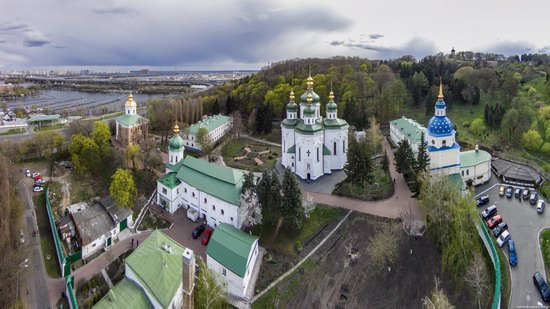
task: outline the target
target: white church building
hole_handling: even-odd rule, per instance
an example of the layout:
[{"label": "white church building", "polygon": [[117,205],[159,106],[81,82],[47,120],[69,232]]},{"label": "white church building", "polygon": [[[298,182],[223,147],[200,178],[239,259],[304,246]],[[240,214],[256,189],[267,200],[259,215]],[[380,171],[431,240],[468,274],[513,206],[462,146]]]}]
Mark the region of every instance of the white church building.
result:
[{"label": "white church building", "polygon": [[331,170],[339,170],[343,168],[347,161],[348,135],[349,126],[346,121],[337,117],[337,106],[334,100],[334,93],[330,91],[329,101],[326,107],[326,115],[324,119],[320,112],[321,107],[320,98],[313,90],[313,80],[310,75],[307,79],[307,91],[301,96],[299,106],[294,101],[294,92],[290,93],[290,100],[286,109],[287,115],[281,124],[282,140],[282,166],[288,168],[302,179],[307,180],[315,180],[326,174],[331,174]]},{"label": "white church building", "polygon": [[424,141],[427,145],[427,149],[430,161],[429,166],[430,175],[439,175],[446,176],[459,175],[466,184],[471,185],[478,185],[489,181],[491,174],[491,155],[487,152],[479,149],[477,145],[474,150],[461,152],[460,147],[455,138],[456,134],[451,121],[446,114],[446,104],[443,99],[442,85],[440,84],[438,99],[435,105],[435,115],[429,120],[427,128],[420,126],[415,122],[405,118],[390,121],[390,134],[392,142],[401,141],[406,138],[414,149],[418,149],[418,146],[421,142],[421,132],[424,132]]},{"label": "white church building", "polygon": [[166,174],[157,180],[157,190],[156,203],[172,214],[180,208],[186,209],[189,217],[193,217],[190,213],[199,215],[197,217],[205,220],[209,226],[216,227],[221,223],[227,223],[239,229],[239,212],[240,196],[244,179],[244,173],[238,170],[221,166],[189,156],[184,157],[184,142],[179,133],[179,127],[175,124],[173,137],[169,140],[168,162],[166,166]]}]

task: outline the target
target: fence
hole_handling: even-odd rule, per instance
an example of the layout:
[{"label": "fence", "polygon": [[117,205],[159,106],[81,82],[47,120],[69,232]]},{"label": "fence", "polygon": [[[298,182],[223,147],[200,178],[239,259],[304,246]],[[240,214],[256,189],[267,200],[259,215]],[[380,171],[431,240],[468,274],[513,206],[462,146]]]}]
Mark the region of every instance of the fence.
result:
[{"label": "fence", "polygon": [[490,236],[486,226],[482,222],[481,224],[477,223],[479,225],[480,225],[483,231],[483,234],[490,248],[491,254],[493,258],[493,263],[495,271],[495,288],[493,300],[491,307],[493,309],[499,309],[501,304],[501,275],[500,260],[498,254]]}]

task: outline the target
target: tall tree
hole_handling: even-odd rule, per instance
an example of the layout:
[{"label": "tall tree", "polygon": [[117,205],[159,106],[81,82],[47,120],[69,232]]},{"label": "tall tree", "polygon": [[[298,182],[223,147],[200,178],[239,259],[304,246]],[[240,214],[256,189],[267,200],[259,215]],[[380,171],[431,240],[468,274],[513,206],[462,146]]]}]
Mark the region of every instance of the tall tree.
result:
[{"label": "tall tree", "polygon": [[415,170],[416,168],[416,173],[419,174],[419,173],[427,170],[430,161],[428,152],[427,151],[427,143],[425,139],[424,131],[422,131],[421,136],[421,142],[418,148],[418,151],[416,161]]},{"label": "tall tree", "polygon": [[133,208],[135,202],[137,197],[137,189],[132,175],[130,171],[124,169],[118,168],[114,175],[111,177],[112,181],[110,187],[110,195],[115,199],[117,207],[122,207]]},{"label": "tall tree", "polygon": [[203,261],[202,258],[198,258],[198,263],[199,269],[196,287],[195,286],[194,304],[196,308],[205,309],[218,309],[225,308],[226,304],[228,301],[228,297],[226,285],[227,285],[225,278],[211,270]]},{"label": "tall tree", "polygon": [[249,189],[242,194],[240,198],[239,214],[240,222],[240,228],[244,231],[248,231],[254,226],[262,223],[262,208],[258,200],[256,193]]},{"label": "tall tree", "polygon": [[100,121],[94,122],[93,130],[91,134],[91,138],[93,139],[95,143],[98,147],[102,157],[109,151],[110,147],[109,141],[111,134],[109,127],[106,122]]},{"label": "tall tree", "polygon": [[270,208],[271,188],[271,173],[266,170],[264,170],[260,179],[256,187],[256,192],[258,196],[259,203],[261,204],[264,214],[266,214],[266,218]]},{"label": "tall tree", "polygon": [[386,150],[384,150],[384,154],[381,161],[381,165],[384,172],[389,173],[389,167],[390,163],[389,158],[387,154]]},{"label": "tall tree", "polygon": [[292,172],[287,167],[283,180],[282,187],[282,191],[283,195],[282,200],[281,210],[284,217],[284,222],[286,227],[292,230],[300,230],[302,227],[304,214],[302,208],[301,201],[302,203],[301,191],[299,186]]},{"label": "tall tree", "polygon": [[210,160],[210,154],[213,149],[213,147],[212,143],[208,134],[209,133],[207,129],[205,128],[199,128],[197,132],[197,136],[196,138],[197,142],[201,147],[203,154],[207,155],[208,160]]},{"label": "tall tree", "polygon": [[256,188],[254,173],[250,172],[244,175],[244,179],[241,191],[241,193],[243,193],[250,189],[255,192]]}]

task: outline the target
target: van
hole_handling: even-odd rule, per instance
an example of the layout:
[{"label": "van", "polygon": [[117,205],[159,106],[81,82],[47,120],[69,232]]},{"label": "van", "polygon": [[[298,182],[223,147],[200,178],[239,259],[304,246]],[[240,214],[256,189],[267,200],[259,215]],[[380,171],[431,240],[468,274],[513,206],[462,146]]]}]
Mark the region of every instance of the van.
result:
[{"label": "van", "polygon": [[491,217],[497,213],[497,209],[496,205],[492,205],[484,210],[481,214],[482,218],[485,220],[489,219]]},{"label": "van", "polygon": [[198,211],[192,208],[189,208],[187,211],[187,217],[194,222],[196,222],[198,219],[199,215]]},{"label": "van", "polygon": [[489,196],[487,195],[483,196],[482,196],[476,200],[476,206],[478,207],[486,204],[489,203]]}]

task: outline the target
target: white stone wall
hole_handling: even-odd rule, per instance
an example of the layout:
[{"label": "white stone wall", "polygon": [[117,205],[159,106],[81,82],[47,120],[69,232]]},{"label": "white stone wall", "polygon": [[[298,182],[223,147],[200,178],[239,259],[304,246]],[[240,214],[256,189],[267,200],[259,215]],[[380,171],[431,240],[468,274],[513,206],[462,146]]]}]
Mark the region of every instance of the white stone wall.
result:
[{"label": "white stone wall", "polygon": [[159,206],[163,197],[167,201],[166,208],[170,213],[174,213],[178,208],[178,206],[182,203],[181,200],[182,190],[181,185],[171,189],[163,185],[157,180],[157,193],[156,202]]},{"label": "white stone wall", "polygon": [[[349,145],[348,142],[348,133],[346,129],[341,129],[337,130],[325,130],[324,145],[329,149],[331,153],[330,158],[330,169],[334,170],[343,169],[343,168],[347,161],[347,153]],[[336,154],[334,151],[336,147]]]},{"label": "white stone wall", "polygon": [[[214,144],[220,139],[224,136],[230,131],[232,123],[232,117],[230,120],[213,130],[208,132],[208,137],[212,144]],[[201,145],[197,142],[197,138],[196,134],[191,133],[183,136],[184,144],[185,146],[199,150],[201,150]]]},{"label": "white stone wall", "polygon": [[82,247],[82,258],[84,259],[94,253],[104,248],[105,246],[105,236],[101,236],[101,237],[92,242],[87,245]]},{"label": "white stone wall", "polygon": [[491,176],[491,160],[484,162],[474,166],[464,167],[460,167],[460,173],[462,178],[465,182],[469,180],[473,181],[473,185],[477,185],[482,184],[490,180]]},{"label": "white stone wall", "polygon": [[251,252],[250,250],[249,256],[247,262],[247,270],[243,279],[243,295],[246,295],[246,292],[250,283],[251,276],[255,266],[257,260],[259,247],[258,249],[258,240],[257,240],[253,243],[252,248]]},{"label": "white stone wall", "polygon": [[[459,154],[460,148],[454,148],[449,150],[435,151],[429,152],[431,173],[443,175],[448,175],[460,172],[460,156]],[[445,166],[447,168],[441,168]]]},{"label": "white stone wall", "polygon": [[[215,272],[223,280],[224,280],[227,286],[227,292],[238,297],[244,297],[245,285],[242,278],[225,267],[217,261],[208,255],[206,256],[207,264],[208,268]],[[222,273],[225,268],[225,275]],[[247,282],[246,286],[249,284]]]},{"label": "white stone wall", "polygon": [[169,154],[168,159],[169,163],[174,164],[175,164],[183,159],[184,155],[184,151],[182,147],[181,151],[171,151],[169,148]]},{"label": "white stone wall", "polygon": [[[323,130],[315,133],[312,135],[303,135],[297,132],[295,133],[296,143],[296,174],[303,179],[308,179],[308,173],[309,175],[309,179],[314,180],[320,177],[324,174],[323,169],[323,156],[322,152],[323,148]],[[317,152],[319,152],[319,160],[317,160]],[[309,150],[309,156],[307,155]]]},{"label": "white stone wall", "polygon": [[285,168],[289,166],[293,172],[295,169],[294,165],[295,153],[294,154],[290,154],[286,152],[295,142],[295,137],[294,130],[281,127],[282,141],[282,161],[281,159],[282,164]]}]

